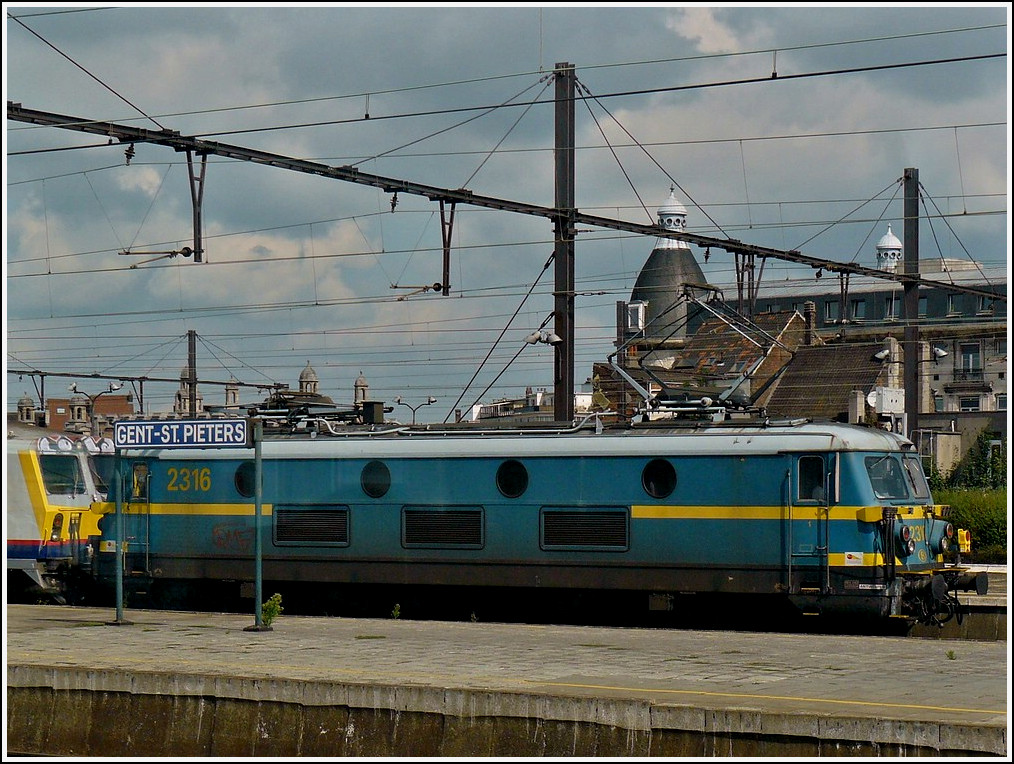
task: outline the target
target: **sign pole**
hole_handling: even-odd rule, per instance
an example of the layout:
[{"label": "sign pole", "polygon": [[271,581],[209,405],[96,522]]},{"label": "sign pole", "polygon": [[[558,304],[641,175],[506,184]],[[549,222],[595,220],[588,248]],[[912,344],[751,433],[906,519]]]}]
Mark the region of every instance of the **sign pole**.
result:
[{"label": "sign pole", "polygon": [[262,455],[263,423],[258,417],[254,422],[253,434],[255,458],[255,593],[254,609],[255,621],[254,626],[246,627],[244,631],[272,631],[272,626],[263,624],[262,611],[263,594],[262,575],[262,503],[263,499],[262,482]]},{"label": "sign pole", "polygon": [[114,450],[113,483],[115,510],[115,574],[116,619],[108,625],[131,625],[130,621],[125,620],[123,616],[123,579],[124,557],[124,527],[122,509],[122,462],[120,450],[117,446]]}]

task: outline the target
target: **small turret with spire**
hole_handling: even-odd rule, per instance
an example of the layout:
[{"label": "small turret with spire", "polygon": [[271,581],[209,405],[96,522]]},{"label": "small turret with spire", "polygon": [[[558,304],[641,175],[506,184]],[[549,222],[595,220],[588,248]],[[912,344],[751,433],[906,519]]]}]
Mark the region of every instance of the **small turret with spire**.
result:
[{"label": "small turret with spire", "polygon": [[[687,209],[675,196],[675,186],[671,185],[668,199],[657,210],[657,224],[666,230],[675,232],[684,233],[687,227]],[[655,245],[655,249],[689,249],[689,244],[683,240],[660,237]]]},{"label": "small turret with spire", "polygon": [[877,265],[878,269],[890,272],[897,272],[899,266],[903,260],[903,248],[902,243],[893,233],[889,223],[887,232],[880,240],[877,245],[876,250]]}]

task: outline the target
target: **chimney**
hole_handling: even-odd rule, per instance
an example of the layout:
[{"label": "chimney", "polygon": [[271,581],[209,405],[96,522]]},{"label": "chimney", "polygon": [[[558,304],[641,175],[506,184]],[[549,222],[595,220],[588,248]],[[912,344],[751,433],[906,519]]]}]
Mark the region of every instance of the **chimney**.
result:
[{"label": "chimney", "polygon": [[804,314],[804,340],[803,344],[806,346],[811,346],[815,344],[816,328],[816,306],[814,301],[807,301],[804,304],[803,316]]}]

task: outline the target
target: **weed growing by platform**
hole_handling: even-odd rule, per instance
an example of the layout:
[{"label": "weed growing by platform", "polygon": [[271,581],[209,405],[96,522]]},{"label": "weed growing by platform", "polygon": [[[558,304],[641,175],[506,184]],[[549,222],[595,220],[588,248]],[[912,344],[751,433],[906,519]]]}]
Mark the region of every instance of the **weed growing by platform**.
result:
[{"label": "weed growing by platform", "polygon": [[270,597],[267,601],[262,604],[262,621],[265,626],[270,626],[272,623],[283,610],[281,603],[282,598],[280,594],[276,593]]}]

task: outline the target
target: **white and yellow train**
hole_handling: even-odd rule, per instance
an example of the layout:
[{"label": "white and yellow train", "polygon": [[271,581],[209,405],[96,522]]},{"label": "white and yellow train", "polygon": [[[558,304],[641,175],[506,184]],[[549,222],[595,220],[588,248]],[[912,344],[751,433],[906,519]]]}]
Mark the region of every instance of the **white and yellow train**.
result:
[{"label": "white and yellow train", "polygon": [[99,515],[90,511],[91,502],[105,500],[114,454],[113,442],[107,438],[49,433],[34,428],[16,426],[8,432],[4,503],[8,602],[32,602],[43,600],[62,602],[74,599],[72,570],[76,570],[82,555],[88,555],[87,537],[97,534]]}]

